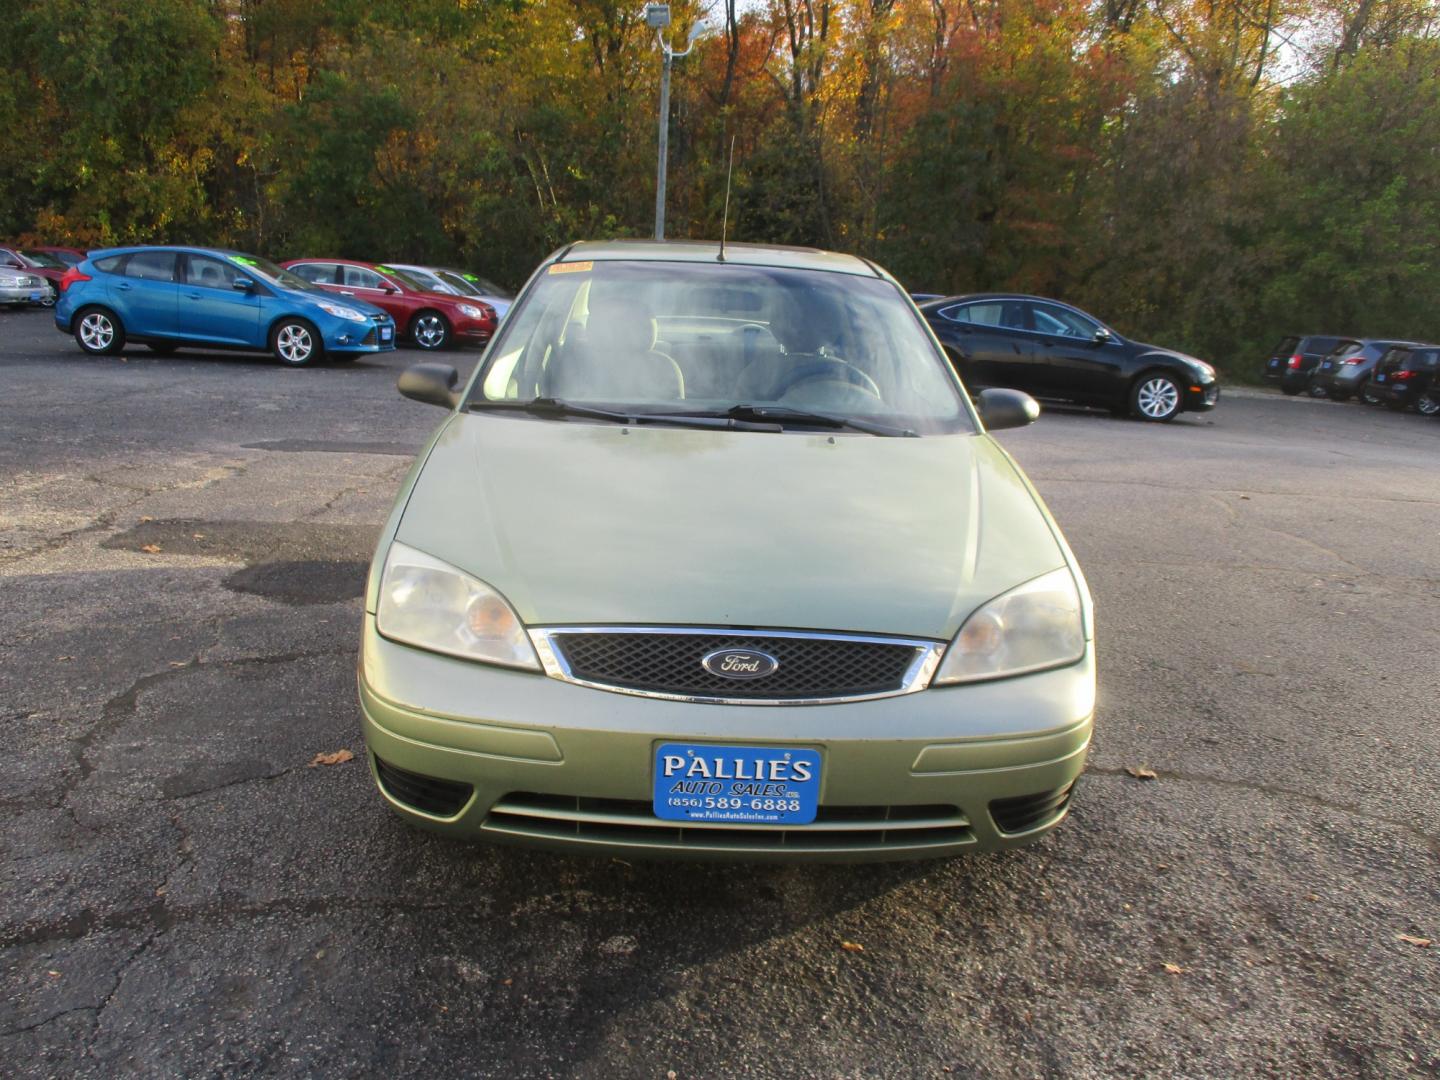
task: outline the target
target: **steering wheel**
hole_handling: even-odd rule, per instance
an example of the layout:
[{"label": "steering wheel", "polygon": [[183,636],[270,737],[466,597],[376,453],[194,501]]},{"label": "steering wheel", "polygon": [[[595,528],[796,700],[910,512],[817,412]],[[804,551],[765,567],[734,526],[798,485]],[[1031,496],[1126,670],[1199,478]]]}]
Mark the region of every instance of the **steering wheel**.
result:
[{"label": "steering wheel", "polygon": [[849,362],[833,356],[823,356],[800,364],[790,372],[788,380],[780,391],[779,396],[783,396],[801,383],[813,380],[821,380],[845,382],[877,400],[884,400],[878,386],[870,376]]}]

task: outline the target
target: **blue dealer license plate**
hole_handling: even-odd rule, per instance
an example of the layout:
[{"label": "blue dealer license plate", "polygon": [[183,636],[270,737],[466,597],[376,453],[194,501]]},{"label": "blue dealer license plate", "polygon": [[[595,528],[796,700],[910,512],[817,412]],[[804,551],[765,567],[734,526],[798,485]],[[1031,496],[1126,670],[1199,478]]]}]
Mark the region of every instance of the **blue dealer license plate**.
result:
[{"label": "blue dealer license plate", "polygon": [[815,821],[820,781],[821,754],[814,750],[773,747],[746,747],[672,743],[660,745],[655,751],[653,808],[656,816],[666,820],[712,823],[805,825]]},{"label": "blue dealer license plate", "polygon": [[383,342],[388,342],[391,340],[393,331],[390,327],[382,327],[380,331],[380,340]]}]

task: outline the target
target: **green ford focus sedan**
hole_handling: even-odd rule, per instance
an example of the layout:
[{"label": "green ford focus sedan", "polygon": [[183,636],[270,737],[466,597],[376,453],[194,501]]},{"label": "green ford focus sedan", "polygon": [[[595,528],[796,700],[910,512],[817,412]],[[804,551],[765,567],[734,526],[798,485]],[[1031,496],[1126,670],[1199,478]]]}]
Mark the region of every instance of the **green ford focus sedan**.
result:
[{"label": "green ford focus sedan", "polygon": [[535,272],[466,387],[448,366],[420,363],[401,376],[400,392],[449,410],[404,484],[377,548],[367,591],[358,685],[370,762],[382,798],[409,822],[461,836],[608,854],[799,860],[907,859],[1013,847],[1038,838],[1064,818],[1090,741],[1096,684],[1091,603],[1083,575],[1040,497],[987,430],[1029,423],[1039,411],[1025,394],[988,389],[972,403],[921,316],[893,278],[863,259],[811,250],[692,242],[576,244],[552,256]]}]

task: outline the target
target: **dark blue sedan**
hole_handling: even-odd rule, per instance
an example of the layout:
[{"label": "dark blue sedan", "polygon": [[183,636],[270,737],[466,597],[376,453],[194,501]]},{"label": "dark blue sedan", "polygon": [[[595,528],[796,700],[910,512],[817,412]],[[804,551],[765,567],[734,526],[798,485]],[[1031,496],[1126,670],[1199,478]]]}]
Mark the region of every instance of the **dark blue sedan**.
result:
[{"label": "dark blue sedan", "polygon": [[329,356],[347,360],[359,354],[389,351],[395,348],[395,323],[387,313],[362,301],[331,296],[303,279],[266,260],[228,250],[151,246],[97,250],[63,276],[54,314],[57,330],[74,336],[81,349],[92,354],[116,353],[129,342],[141,342],[156,352],[168,353],[183,345],[268,351],[287,366],[304,366]]}]

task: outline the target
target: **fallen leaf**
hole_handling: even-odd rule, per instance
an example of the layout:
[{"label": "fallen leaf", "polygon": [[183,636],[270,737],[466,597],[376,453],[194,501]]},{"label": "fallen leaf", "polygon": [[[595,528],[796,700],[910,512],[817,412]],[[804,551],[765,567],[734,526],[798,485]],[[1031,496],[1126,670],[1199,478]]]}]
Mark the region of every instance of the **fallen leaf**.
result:
[{"label": "fallen leaf", "polygon": [[1250,501],[1251,497],[1247,495],[1242,495],[1239,497],[1243,500]]},{"label": "fallen leaf", "polygon": [[674,1070],[668,1070],[666,1074],[666,1080],[677,1080],[677,1072]]},{"label": "fallen leaf", "polygon": [[187,666],[187,661],[173,661],[168,664],[173,668],[178,668]]},{"label": "fallen leaf", "polygon": [[56,657],[56,661],[69,661],[74,659],[74,655],[63,655]]},{"label": "fallen leaf", "polygon": [[1317,894],[1311,893],[1306,896],[1307,901],[1314,902],[1318,902],[1322,898]]},{"label": "fallen leaf", "polygon": [[159,545],[153,544],[148,544],[141,547],[142,552],[153,554],[159,553],[163,550]]},{"label": "fallen leaf", "polygon": [[1181,966],[1167,962],[1163,964],[1164,970],[1168,973],[1174,975],[1182,974],[1184,970]]},{"label": "fallen leaf", "polygon": [[51,977],[55,977],[57,978],[61,976],[61,972],[51,969],[53,970],[47,970],[47,975]]},{"label": "fallen leaf", "polygon": [[138,519],[140,523],[145,523],[154,521],[156,519],[152,516],[142,516]]},{"label": "fallen leaf", "polygon": [[511,986],[513,983],[513,978],[506,978],[501,981],[501,985],[506,986]]},{"label": "fallen leaf", "polygon": [[341,749],[331,753],[317,753],[309,763],[307,767],[328,766],[339,764],[352,760],[355,755],[348,749]]},{"label": "fallen leaf", "polygon": [[865,951],[863,945],[858,943],[847,941],[842,941],[841,946],[843,950],[854,952],[861,952]]},{"label": "fallen leaf", "polygon": [[1127,766],[1125,770],[1130,776],[1139,779],[1157,779],[1157,773],[1149,768],[1141,766]]},{"label": "fallen leaf", "polygon": [[1432,944],[1432,940],[1428,938],[1424,938],[1405,934],[1400,934],[1396,936],[1398,941],[1416,946],[1422,948],[1429,948]]},{"label": "fallen leaf", "polygon": [[196,533],[192,535],[192,539],[199,541],[205,539],[205,534]]}]

